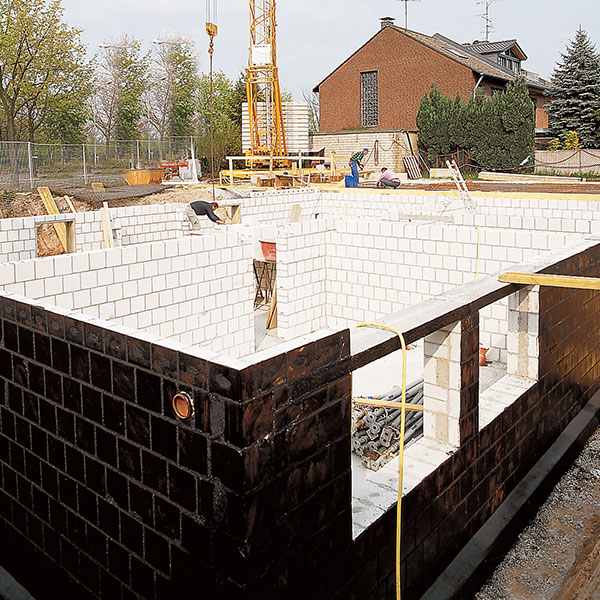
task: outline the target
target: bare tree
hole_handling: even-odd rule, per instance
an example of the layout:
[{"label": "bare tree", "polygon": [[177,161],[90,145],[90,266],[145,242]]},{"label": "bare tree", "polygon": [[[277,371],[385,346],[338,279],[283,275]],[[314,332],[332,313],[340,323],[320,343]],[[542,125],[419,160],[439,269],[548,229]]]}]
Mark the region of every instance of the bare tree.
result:
[{"label": "bare tree", "polygon": [[319,106],[319,95],[311,90],[303,90],[302,95],[304,100],[307,104],[309,109],[309,132],[313,133],[319,131],[319,121],[320,117]]}]

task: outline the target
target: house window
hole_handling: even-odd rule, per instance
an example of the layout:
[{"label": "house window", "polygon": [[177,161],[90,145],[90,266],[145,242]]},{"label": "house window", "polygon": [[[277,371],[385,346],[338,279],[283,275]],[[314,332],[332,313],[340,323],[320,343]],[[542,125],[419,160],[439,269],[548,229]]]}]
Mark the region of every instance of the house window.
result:
[{"label": "house window", "polygon": [[378,126],[378,71],[361,72],[361,126]]},{"label": "house window", "polygon": [[519,60],[511,56],[507,55],[498,55],[498,62],[500,65],[512,70],[513,71],[518,73],[521,69]]}]

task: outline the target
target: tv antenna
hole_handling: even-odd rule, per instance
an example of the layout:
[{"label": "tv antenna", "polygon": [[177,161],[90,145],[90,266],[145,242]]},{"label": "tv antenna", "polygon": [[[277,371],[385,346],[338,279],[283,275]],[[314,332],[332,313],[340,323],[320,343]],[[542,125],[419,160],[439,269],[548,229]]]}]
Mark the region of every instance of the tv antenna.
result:
[{"label": "tv antenna", "polygon": [[490,16],[489,11],[490,6],[497,0],[477,0],[477,5],[484,5],[484,13],[476,16],[482,17],[485,23],[485,28],[484,32],[485,37],[485,41],[489,41],[489,36],[490,32],[494,31],[493,22]]},{"label": "tv antenna", "polygon": [[404,9],[405,19],[404,28],[407,29],[408,29],[407,24],[407,16],[408,12],[407,7],[409,1],[421,1],[419,0],[398,0],[404,3]]}]

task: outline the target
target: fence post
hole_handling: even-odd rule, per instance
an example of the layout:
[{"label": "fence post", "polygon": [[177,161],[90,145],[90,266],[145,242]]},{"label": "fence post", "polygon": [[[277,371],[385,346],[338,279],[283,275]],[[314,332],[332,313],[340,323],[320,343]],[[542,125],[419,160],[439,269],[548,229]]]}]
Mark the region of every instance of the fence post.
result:
[{"label": "fence post", "polygon": [[582,151],[580,148],[579,153],[579,174],[581,178],[582,176]]},{"label": "fence post", "polygon": [[29,173],[30,183],[31,189],[34,189],[34,174],[33,159],[32,146],[32,142],[28,142],[28,155],[29,169]]},{"label": "fence post", "polygon": [[139,140],[136,140],[136,147],[137,159],[136,168],[139,170],[141,168],[140,155],[140,147]]},{"label": "fence post", "polygon": [[86,151],[85,144],[82,144],[83,167],[84,181],[85,185],[89,184],[88,183],[87,165],[86,160]]}]

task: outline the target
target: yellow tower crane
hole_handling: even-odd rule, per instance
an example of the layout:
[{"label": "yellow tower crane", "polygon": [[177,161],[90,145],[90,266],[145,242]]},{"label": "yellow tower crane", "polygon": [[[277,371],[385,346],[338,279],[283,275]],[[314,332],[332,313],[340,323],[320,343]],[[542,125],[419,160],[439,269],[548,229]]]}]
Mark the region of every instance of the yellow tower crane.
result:
[{"label": "yellow tower crane", "polygon": [[[251,146],[245,155],[270,157],[287,155],[287,150],[283,120],[281,98],[276,56],[276,0],[249,0],[250,16],[250,47],[249,62],[246,72],[247,95]],[[249,161],[251,166],[266,166],[267,161]],[[279,164],[283,161],[274,161]]]}]

